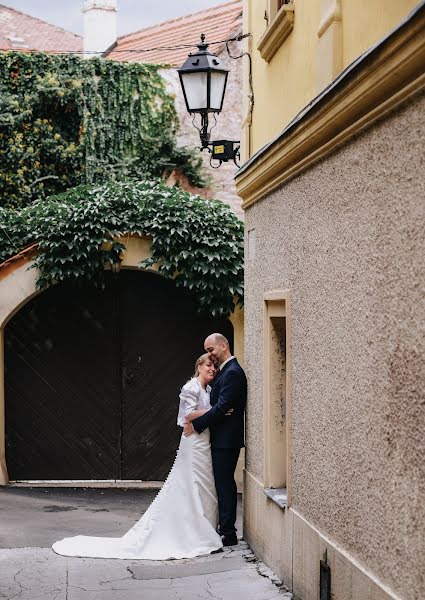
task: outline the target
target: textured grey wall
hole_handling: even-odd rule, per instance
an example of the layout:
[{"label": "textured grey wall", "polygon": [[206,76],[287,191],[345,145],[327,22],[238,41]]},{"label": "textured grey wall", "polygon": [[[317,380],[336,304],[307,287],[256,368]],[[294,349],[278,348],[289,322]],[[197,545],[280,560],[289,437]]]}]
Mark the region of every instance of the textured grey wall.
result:
[{"label": "textured grey wall", "polygon": [[351,554],[406,599],[422,599],[424,591],[425,487],[424,469],[425,439],[425,306],[424,299],[425,265],[425,179],[424,175],[425,99],[424,94],[365,132],[246,212],[246,230],[256,229],[256,260],[246,259],[245,356],[250,389],[247,422],[247,469],[262,481],[263,459],[262,387],[263,383],[263,292],[285,288],[291,291],[292,325],[292,483],[293,505],[309,522]]}]

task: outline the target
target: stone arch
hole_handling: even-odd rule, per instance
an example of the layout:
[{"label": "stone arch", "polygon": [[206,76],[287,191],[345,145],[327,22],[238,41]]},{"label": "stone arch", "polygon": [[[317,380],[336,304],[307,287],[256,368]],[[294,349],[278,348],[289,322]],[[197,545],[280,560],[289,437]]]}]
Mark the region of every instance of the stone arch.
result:
[{"label": "stone arch", "polygon": [[[7,485],[9,480],[6,462],[5,433],[5,397],[4,374],[4,329],[9,320],[28,302],[41,291],[36,289],[37,270],[30,268],[37,252],[37,245],[27,249],[0,265],[0,485]],[[145,238],[128,236],[120,240],[126,245],[126,249],[121,266],[126,269],[138,269],[141,261],[151,256],[151,239]],[[234,343],[235,353],[243,362],[243,311],[238,309],[229,317],[234,329]]]}]

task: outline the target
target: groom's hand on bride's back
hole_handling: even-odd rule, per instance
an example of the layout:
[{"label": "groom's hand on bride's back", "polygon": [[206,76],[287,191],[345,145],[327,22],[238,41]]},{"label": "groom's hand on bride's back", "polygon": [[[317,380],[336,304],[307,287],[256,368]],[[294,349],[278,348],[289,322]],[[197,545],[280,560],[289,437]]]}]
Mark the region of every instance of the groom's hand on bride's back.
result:
[{"label": "groom's hand on bride's back", "polygon": [[[183,434],[186,438],[195,432],[195,430],[191,421],[187,420],[186,420],[184,425],[183,428]],[[235,409],[231,408],[226,412],[225,416],[230,416],[233,414],[234,410]]]}]

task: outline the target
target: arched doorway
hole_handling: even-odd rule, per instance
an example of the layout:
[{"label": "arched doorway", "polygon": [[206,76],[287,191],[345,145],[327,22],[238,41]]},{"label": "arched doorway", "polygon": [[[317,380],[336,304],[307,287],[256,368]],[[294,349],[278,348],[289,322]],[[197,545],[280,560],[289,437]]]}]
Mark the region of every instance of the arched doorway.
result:
[{"label": "arched doorway", "polygon": [[123,269],[118,275],[107,274],[106,288],[102,291],[91,288],[76,289],[66,285],[54,286],[31,300],[18,311],[5,327],[5,375],[6,459],[10,480],[57,479],[127,479],[160,480],[165,478],[173,462],[181,430],[176,425],[179,388],[191,376],[194,360],[201,354],[204,337],[212,331],[221,331],[233,342],[233,327],[228,319],[200,316],[191,297],[171,281],[156,274]]}]

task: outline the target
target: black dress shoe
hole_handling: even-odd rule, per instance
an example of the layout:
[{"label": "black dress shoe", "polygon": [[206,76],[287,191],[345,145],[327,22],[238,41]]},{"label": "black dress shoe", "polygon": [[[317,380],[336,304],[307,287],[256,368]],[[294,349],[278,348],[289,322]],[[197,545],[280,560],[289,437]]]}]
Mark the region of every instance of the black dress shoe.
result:
[{"label": "black dress shoe", "polygon": [[235,535],[223,535],[221,537],[223,545],[224,546],[233,546],[238,544],[237,536]]}]

